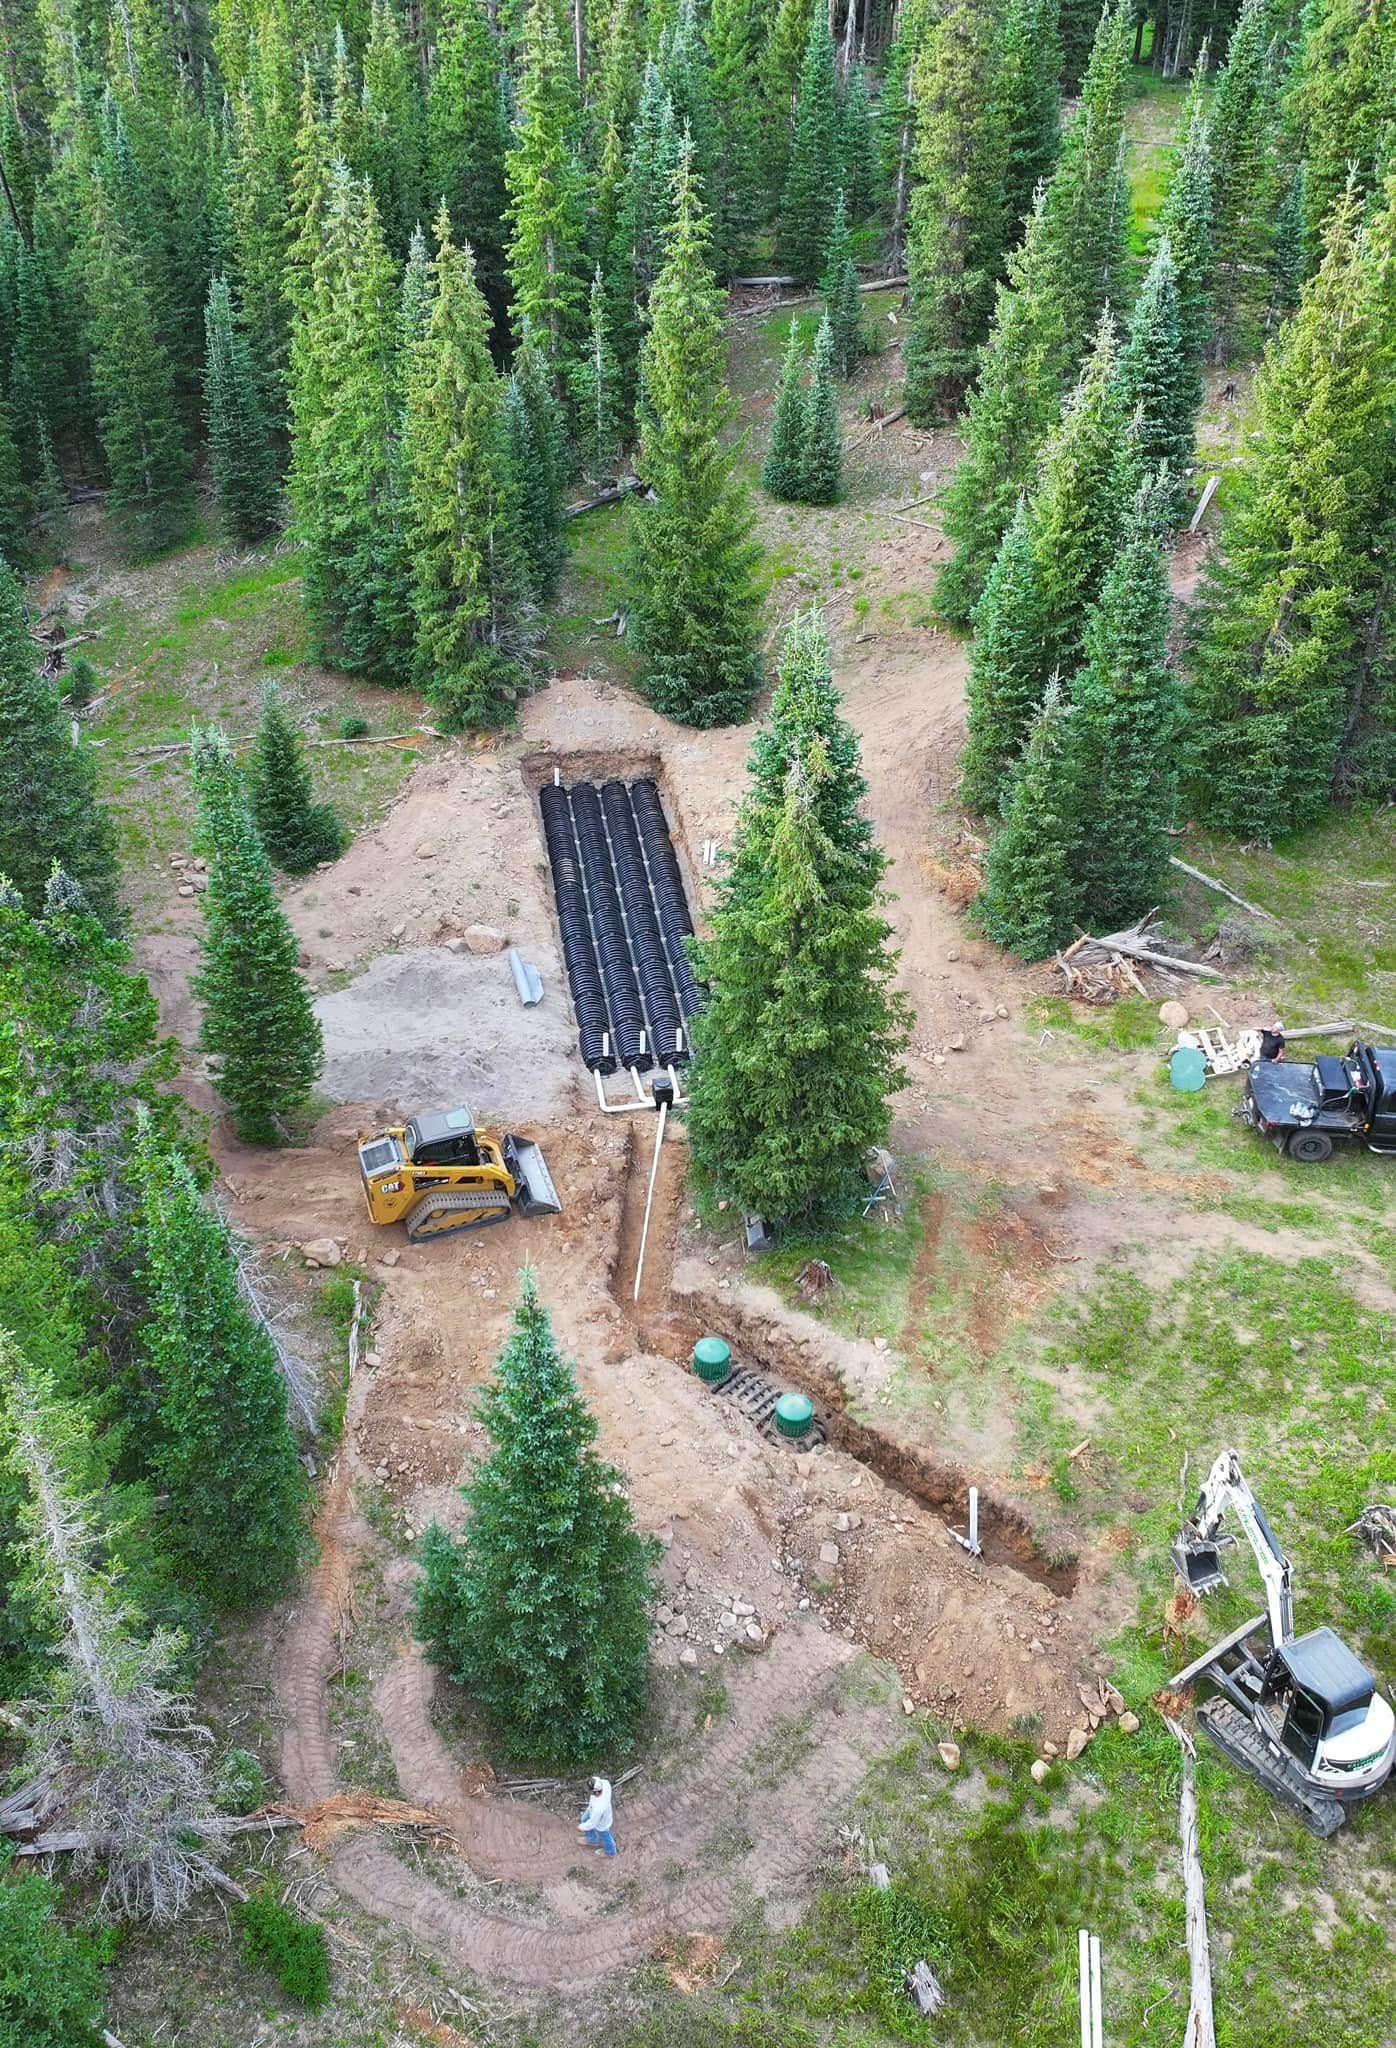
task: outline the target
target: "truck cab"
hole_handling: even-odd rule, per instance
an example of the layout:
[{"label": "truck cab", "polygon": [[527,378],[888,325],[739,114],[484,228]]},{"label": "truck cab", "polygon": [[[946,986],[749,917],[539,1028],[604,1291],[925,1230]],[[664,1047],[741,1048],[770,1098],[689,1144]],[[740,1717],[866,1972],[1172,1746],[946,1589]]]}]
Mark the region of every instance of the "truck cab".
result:
[{"label": "truck cab", "polygon": [[1372,1151],[1396,1154],[1396,1049],[1376,1048],[1358,1041],[1343,1056],[1322,1055],[1309,1065],[1276,1060],[1252,1066],[1241,1106],[1241,1115],[1258,1133],[1274,1142],[1278,1150],[1302,1162],[1317,1163],[1330,1158],[1335,1140],[1350,1139],[1365,1144]]}]

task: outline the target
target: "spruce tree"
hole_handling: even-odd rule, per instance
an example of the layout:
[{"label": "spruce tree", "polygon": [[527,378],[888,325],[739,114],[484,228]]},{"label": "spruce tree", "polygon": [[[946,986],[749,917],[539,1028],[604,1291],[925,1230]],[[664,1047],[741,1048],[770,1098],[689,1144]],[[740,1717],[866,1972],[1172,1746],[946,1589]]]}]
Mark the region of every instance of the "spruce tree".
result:
[{"label": "spruce tree", "polygon": [[613,476],[620,457],[619,375],[607,320],[607,295],[602,273],[598,265],[590,292],[587,349],[573,368],[572,389],[577,428],[578,457],[581,474],[588,483],[600,484]]},{"label": "spruce tree", "polygon": [[1265,297],[1264,282],[1277,204],[1275,150],[1279,110],[1269,0],[1244,0],[1228,45],[1227,59],[1214,92],[1209,126],[1212,155],[1213,319],[1212,362],[1221,364],[1246,353],[1253,343]]},{"label": "spruce tree", "polygon": [[1021,498],[976,607],[967,688],[967,742],[961,765],[961,795],[969,809],[991,815],[998,810],[1009,774],[1020,753],[1043,694],[1041,655],[1044,622],[1033,535],[1026,498]]},{"label": "spruce tree", "polygon": [[209,860],[207,888],[202,896],[201,964],[190,983],[203,1012],[198,1045],[208,1057],[215,1085],[231,1109],[240,1138],[250,1144],[271,1144],[286,1136],[286,1122],[304,1109],[323,1064],[322,1032],[298,966],[298,943],[277,901],[272,874],[232,752],[224,735],[215,728],[196,733],[191,756],[199,813],[199,840]]},{"label": "spruce tree", "polygon": [[869,219],[878,206],[880,195],[880,169],[875,130],[865,69],[862,63],[853,63],[844,82],[839,115],[840,142],[839,165],[842,187],[852,221],[860,225]]},{"label": "spruce tree", "polygon": [[338,666],[391,681],[405,681],[410,667],[409,570],[403,512],[399,427],[401,404],[397,350],[400,310],[393,265],[385,249],[372,193],[340,164],[329,173],[307,301],[299,313],[293,340],[292,408],[294,432],[290,481],[296,531],[305,549],[303,596],[317,652]]},{"label": "spruce tree", "polygon": [[266,538],[279,524],[280,494],[278,470],[249,348],[234,318],[227,280],[218,278],[211,287],[205,311],[207,346],[205,374],[205,398],[211,469],[221,518],[228,536],[249,547]]},{"label": "spruce tree", "polygon": [[888,1099],[904,1082],[899,1058],[907,1041],[905,1004],[893,986],[895,965],[875,883],[883,865],[861,836],[851,848],[829,833],[820,802],[833,770],[823,742],[816,736],[797,745],[776,803],[748,802],[742,813],[731,876],[712,917],[712,935],[696,952],[712,996],[695,1024],[687,1119],[693,1157],[701,1172],[734,1206],[759,1213],[779,1225],[798,1227],[829,1222],[854,1198],[868,1150],[884,1142],[890,1123]]},{"label": "spruce tree", "polygon": [[480,1703],[510,1757],[574,1768],[625,1753],[648,1697],[647,1655],[654,1547],[636,1531],[621,1474],[596,1453],[597,1423],[578,1391],[573,1368],[558,1347],[531,1268],[524,1268],[512,1333],[476,1410],[491,1443],[462,1492],[471,1513],[459,1541],[433,1523],[421,1542],[423,1575],[415,1596],[415,1628],[429,1658]]},{"label": "spruce tree", "polygon": [[793,137],[793,121],[803,60],[808,52],[813,0],[779,0],[772,14],[758,63],[763,123],[762,150],[770,214],[779,215],[785,194]]},{"label": "spruce tree", "polygon": [[654,496],[630,502],[629,635],[644,663],[642,689],[657,711],[701,728],[744,718],[760,682],[760,597],[753,578],[757,559],[748,493],[736,473],[736,453],[722,438],[734,410],[726,386],[726,333],[721,301],[709,265],[709,228],[695,191],[689,155],[685,148],[676,182],[675,215],[662,270],[651,295],[651,327],[642,356],[643,404],[637,471]]},{"label": "spruce tree", "polygon": [[424,204],[425,148],[424,117],[414,53],[409,50],[400,13],[392,0],[371,0],[368,37],[363,53],[360,122],[360,162],[374,192],[388,248],[399,258],[405,255],[410,235]]},{"label": "spruce tree", "polygon": [[167,1503],[164,1529],[192,1584],[220,1607],[244,1607],[273,1599],[286,1588],[304,1548],[306,1487],[287,1413],[287,1394],[271,1337],[247,1304],[240,1284],[238,1257],[227,1226],[204,1201],[186,1160],[161,1148],[147,1131],[137,1147],[133,1174],[141,1199],[141,1258],[151,1310],[143,1341],[144,1364],[154,1391],[158,1436],[151,1467]]},{"label": "spruce tree", "polygon": [[1361,231],[1356,191],[1345,194],[1329,216],[1324,258],[1295,315],[1273,338],[1256,381],[1247,440],[1248,458],[1231,496],[1197,606],[1189,693],[1193,796],[1198,815],[1242,837],[1267,841],[1318,822],[1338,788],[1350,784],[1365,657],[1359,635],[1385,567],[1372,554],[1391,491],[1391,298],[1389,282],[1391,199],[1373,231]]},{"label": "spruce tree", "polygon": [[[875,893],[885,870],[886,860],[874,844],[871,825],[861,809],[868,789],[862,773],[858,737],[842,713],[842,700],[833,680],[828,632],[817,610],[794,616],[782,642],[776,683],[767,718],[757,730],[748,761],[750,784],[746,800],[750,810],[778,811],[783,802],[791,766],[816,740],[822,748],[828,772],[811,795],[822,829],[835,844],[864,863],[866,886]],[[721,886],[740,892],[744,879],[760,875],[765,857],[761,833],[741,834]]]},{"label": "spruce tree", "polygon": [[1196,371],[1184,348],[1177,274],[1169,237],[1162,235],[1131,316],[1119,366],[1121,392],[1137,458],[1143,473],[1152,476],[1161,466],[1165,474],[1165,516],[1176,525],[1186,509],[1188,477],[1194,455]]},{"label": "spruce tree", "polygon": [[1089,801],[1081,807],[1076,870],[1080,893],[1080,914],[1090,930],[1120,930],[1167,896],[1171,842],[1166,834],[1174,819],[1182,712],[1180,689],[1167,661],[1169,597],[1165,557],[1158,537],[1155,495],[1170,493],[1167,472],[1159,472],[1143,487],[1125,542],[1106,575],[1085,635],[1086,665],[1071,683],[1073,744]]},{"label": "spruce tree", "polygon": [[795,123],[782,199],[779,246],[792,273],[801,284],[814,286],[819,276],[832,224],[831,171],[839,162],[839,115],[834,55],[826,7],[817,4],[812,8],[798,85]]},{"label": "spruce tree", "polygon": [[437,218],[431,318],[408,363],[404,429],[407,520],[411,549],[416,654],[422,686],[452,729],[487,727],[507,719],[518,696],[532,684],[536,671],[537,625],[530,566],[521,537],[519,491],[511,453],[504,389],[488,349],[488,311],[475,280],[470,251],[454,245],[445,211]]},{"label": "spruce tree", "polygon": [[1274,219],[1268,263],[1270,286],[1265,312],[1267,328],[1276,325],[1296,309],[1310,263],[1307,241],[1306,168],[1301,162],[1289,175]]},{"label": "spruce tree", "polygon": [[838,194],[820,287],[832,335],[834,365],[840,377],[849,378],[868,349],[862,325],[862,305],[845,197],[842,191]]},{"label": "spruce tree", "polygon": [[431,209],[445,201],[456,243],[467,242],[474,253],[479,284],[498,320],[505,302],[505,165],[509,136],[509,117],[501,54],[486,0],[445,0],[427,91],[426,128]]},{"label": "spruce tree", "polygon": [[41,676],[22,593],[12,570],[0,561],[0,874],[19,894],[30,911],[37,915],[43,906],[50,874],[56,862],[79,884],[93,913],[110,929],[120,922],[116,833],[109,814],[98,800],[95,758],[84,744],[74,741],[54,685]]},{"label": "spruce tree", "polygon": [[998,944],[1031,962],[1048,956],[1070,937],[1081,906],[1076,871],[1079,852],[1083,795],[1073,731],[1076,715],[1057,680],[1052,681],[1034,718],[1024,750],[1010,772],[1001,821],[991,839],[985,861],[984,886],[971,908],[972,920]]},{"label": "spruce tree", "polygon": [[646,65],[608,261],[607,290],[609,325],[620,373],[622,412],[627,418],[635,407],[640,346],[647,321],[649,299],[662,259],[664,237],[671,219],[674,177],[677,169],[680,141],[674,125],[672,106],[656,64],[651,59]]},{"label": "spruce tree", "polygon": [[1009,246],[1015,243],[1030,212],[1037,187],[1049,179],[1057,161],[1060,145],[1062,51],[1055,0],[1009,0],[1002,27],[998,109],[1005,135],[1004,212]]},{"label": "spruce tree", "polygon": [[773,496],[790,502],[801,498],[808,419],[808,407],[805,379],[806,359],[799,320],[792,320],[777,395],[770,440],[761,475],[763,486]]},{"label": "spruce tree", "polygon": [[712,0],[708,29],[714,123],[713,197],[715,246],[722,271],[740,271],[765,212],[761,158],[761,110],[757,71],[762,13],[758,0]]},{"label": "spruce tree", "polygon": [[1060,283],[1070,352],[1066,375],[1086,352],[1106,307],[1121,315],[1130,213],[1129,189],[1124,170],[1124,113],[1134,18],[1129,0],[1111,0],[1101,11],[1081,91],[1081,105],[1063,141],[1059,163],[1048,188],[1048,206],[1060,252]]},{"label": "spruce tree", "polygon": [[507,415],[519,497],[520,537],[532,570],[535,592],[541,603],[555,595],[566,553],[563,489],[568,469],[565,431],[550,385],[547,366],[530,330],[525,326],[507,391]]},{"label": "spruce tree", "polygon": [[1182,148],[1159,215],[1159,232],[1169,240],[1177,275],[1180,333],[1189,374],[1188,401],[1195,420],[1203,396],[1202,367],[1211,338],[1212,214],[1213,166],[1205,97],[1205,47],[1193,79]]},{"label": "spruce tree", "polygon": [[256,743],[248,772],[253,813],[263,848],[274,864],[289,874],[303,874],[319,863],[334,860],[343,849],[344,835],[331,805],[315,801],[301,737],[287,715],[274,685],[264,690]]},{"label": "spruce tree", "polygon": [[1060,425],[1044,450],[1030,506],[1041,620],[1040,679],[1044,685],[1055,672],[1068,679],[1080,663],[1087,617],[1098,596],[1105,572],[1114,558],[1138,482],[1136,462],[1129,443],[1127,415],[1117,373],[1118,357],[1110,315],[1104,314],[1094,350],[1062,412]]},{"label": "spruce tree", "polygon": [[830,505],[837,502],[842,493],[842,433],[834,362],[832,329],[826,314],[816,333],[811,384],[806,403],[801,500],[810,505]]},{"label": "spruce tree", "polygon": [[227,203],[238,303],[249,346],[265,398],[279,411],[284,398],[289,331],[284,275],[296,222],[286,198],[293,179],[297,120],[297,78],[294,56],[283,19],[269,10],[254,32],[246,70],[232,94]]},{"label": "spruce tree", "polygon": [[915,175],[907,253],[909,298],[905,361],[907,411],[915,424],[926,427],[955,410],[968,384],[989,325],[1007,225],[1005,206],[1006,133],[998,100],[999,55],[992,13],[982,0],[956,0],[940,18],[920,54],[913,73],[916,124]]},{"label": "spruce tree", "polygon": [[692,144],[693,169],[700,199],[714,224],[716,212],[715,171],[717,146],[715,113],[710,90],[710,60],[704,31],[694,0],[680,0],[672,26],[660,35],[659,71],[672,108],[676,135],[688,135]]},{"label": "spruce tree", "polygon": [[1063,89],[1068,95],[1075,94],[1083,79],[1098,31],[1101,9],[1098,0],[1060,0],[1058,27],[1062,45]]},{"label": "spruce tree", "polygon": [[574,59],[560,21],[557,0],[529,0],[520,59],[518,117],[505,169],[510,229],[508,272],[512,291],[511,312],[516,327],[528,321],[555,377],[561,373],[584,336],[587,284],[587,184],[578,152],[579,115]]},{"label": "spruce tree", "polygon": [[889,227],[887,260],[894,269],[903,264],[908,213],[912,187],[912,156],[915,138],[915,99],[913,84],[916,59],[934,21],[930,0],[905,0],[897,12],[897,34],[886,56],[879,110],[879,156],[880,180]]},{"label": "spruce tree", "polygon": [[1370,193],[1391,160],[1393,110],[1396,106],[1396,26],[1382,0],[1325,0],[1306,15],[1306,29],[1300,41],[1288,112],[1303,164],[1301,245],[1318,252],[1327,217],[1352,177],[1362,195]]}]

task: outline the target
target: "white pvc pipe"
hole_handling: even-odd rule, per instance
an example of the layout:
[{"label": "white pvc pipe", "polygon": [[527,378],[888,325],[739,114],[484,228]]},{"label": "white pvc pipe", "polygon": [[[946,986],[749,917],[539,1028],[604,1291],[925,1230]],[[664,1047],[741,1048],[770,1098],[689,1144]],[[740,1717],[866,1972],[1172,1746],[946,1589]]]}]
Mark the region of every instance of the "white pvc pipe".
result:
[{"label": "white pvc pipe", "polygon": [[652,1098],[646,1096],[644,1089],[639,1077],[638,1070],[632,1066],[629,1071],[637,1099],[648,1106],[652,1106]]},{"label": "white pvc pipe", "polygon": [[969,1490],[969,1548],[972,1554],[980,1555],[980,1548],[978,1533],[978,1494],[977,1487],[971,1486]]},{"label": "white pvc pipe", "polygon": [[1078,1932],[1078,1981],[1080,2016],[1080,2048],[1093,2048],[1093,2024],[1091,2010],[1090,1936],[1087,1930],[1081,1928]]},{"label": "white pvc pipe", "polygon": [[632,1300],[638,1303],[647,1244],[647,1240],[661,1150],[667,1122],[668,1104],[664,1102],[659,1109],[656,1137],[642,1229],[642,1236],[637,1261]]},{"label": "white pvc pipe", "polygon": [[598,1106],[604,1114],[622,1113],[655,1107],[652,1098],[641,1093],[638,1100],[610,1101],[605,1097],[602,1075],[598,1069],[593,1069]]},{"label": "white pvc pipe", "polygon": [[1092,2048],[1103,2048],[1103,2020],[1101,1974],[1101,1952],[1099,1938],[1092,1935],[1090,1939],[1091,1982],[1092,1992]]}]

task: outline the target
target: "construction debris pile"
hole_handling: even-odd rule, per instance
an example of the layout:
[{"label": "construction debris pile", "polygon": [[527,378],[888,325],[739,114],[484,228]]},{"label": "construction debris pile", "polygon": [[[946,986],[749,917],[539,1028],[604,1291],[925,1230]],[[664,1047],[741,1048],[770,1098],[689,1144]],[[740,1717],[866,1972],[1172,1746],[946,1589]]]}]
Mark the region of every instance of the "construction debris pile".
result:
[{"label": "construction debris pile", "polygon": [[1130,927],[1104,936],[1082,935],[1069,947],[1056,953],[1055,960],[1064,977],[1066,995],[1093,1004],[1109,1003],[1132,993],[1151,999],[1174,990],[1180,978],[1199,977],[1222,980],[1219,970],[1202,962],[1185,959],[1163,950],[1162,937],[1155,924],[1156,911],[1151,911]]}]

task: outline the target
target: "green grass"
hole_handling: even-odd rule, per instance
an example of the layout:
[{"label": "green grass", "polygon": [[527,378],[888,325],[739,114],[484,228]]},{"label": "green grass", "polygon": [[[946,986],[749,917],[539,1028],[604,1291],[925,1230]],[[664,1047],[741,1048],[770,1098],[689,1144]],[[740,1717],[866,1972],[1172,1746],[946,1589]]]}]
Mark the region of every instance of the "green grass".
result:
[{"label": "green grass", "polygon": [[1132,995],[1114,1003],[1093,1007],[1054,997],[1036,999],[1027,1005],[1026,1013],[1029,1029],[1039,1034],[1044,1030],[1067,1033],[1079,1042],[1103,1051],[1129,1051],[1163,1044],[1168,1035],[1157,1019],[1157,1004],[1151,1000]]},{"label": "green grass", "polygon": [[876,1212],[865,1220],[860,1214],[818,1236],[781,1240],[779,1248],[755,1261],[756,1275],[798,1306],[809,1307],[794,1285],[800,1270],[813,1258],[827,1261],[838,1283],[815,1310],[829,1325],[850,1335],[896,1340],[904,1323],[912,1274],[923,1231],[922,1188],[904,1163],[898,1170],[897,1183],[903,1197],[903,1215],[880,1220]]}]

